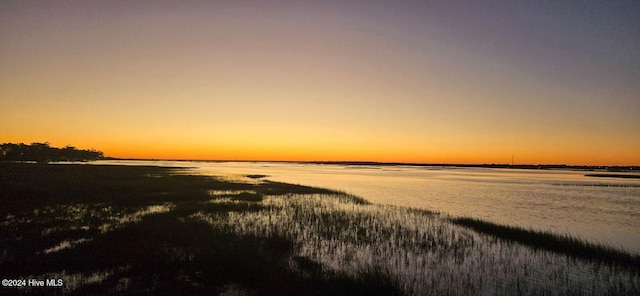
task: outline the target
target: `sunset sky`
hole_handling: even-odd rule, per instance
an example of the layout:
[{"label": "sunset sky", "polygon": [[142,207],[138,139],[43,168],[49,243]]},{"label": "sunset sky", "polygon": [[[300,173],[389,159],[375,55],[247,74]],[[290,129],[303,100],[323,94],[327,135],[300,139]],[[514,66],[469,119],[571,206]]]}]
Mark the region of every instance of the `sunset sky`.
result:
[{"label": "sunset sky", "polygon": [[101,149],[107,156],[137,158],[248,160],[346,160],[439,163],[510,163],[513,154],[517,164],[640,165],[640,1],[111,1],[52,1],[4,0],[0,2],[0,142],[49,142],[53,145]]}]

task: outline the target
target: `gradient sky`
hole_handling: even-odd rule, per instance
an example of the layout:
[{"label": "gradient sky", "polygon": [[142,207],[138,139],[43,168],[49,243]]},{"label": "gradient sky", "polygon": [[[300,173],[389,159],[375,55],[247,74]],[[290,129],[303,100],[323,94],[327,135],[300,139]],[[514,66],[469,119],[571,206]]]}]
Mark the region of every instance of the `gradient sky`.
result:
[{"label": "gradient sky", "polygon": [[110,157],[260,160],[350,160],[441,163],[510,163],[513,154],[517,163],[550,163],[640,166],[640,1],[52,1],[4,0],[0,2],[0,142],[49,142],[54,146],[71,145],[102,150]]}]

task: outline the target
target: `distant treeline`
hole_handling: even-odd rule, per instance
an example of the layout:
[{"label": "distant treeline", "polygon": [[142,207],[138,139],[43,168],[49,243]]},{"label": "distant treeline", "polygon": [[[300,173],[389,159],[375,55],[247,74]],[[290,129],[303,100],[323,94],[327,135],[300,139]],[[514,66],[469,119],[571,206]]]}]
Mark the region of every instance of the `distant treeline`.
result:
[{"label": "distant treeline", "polygon": [[47,142],[43,143],[31,143],[30,145],[22,143],[17,144],[11,143],[5,143],[0,145],[0,161],[35,161],[39,163],[45,163],[53,161],[88,161],[103,158],[103,152],[93,149],[86,150],[78,149],[72,146],[67,146],[63,148],[50,147],[50,143]]},{"label": "distant treeline", "polygon": [[306,163],[325,164],[348,165],[360,165],[383,166],[397,166],[395,165],[406,166],[433,167],[442,167],[485,168],[528,169],[550,170],[552,169],[573,170],[603,171],[618,172],[625,172],[627,171],[636,172],[640,171],[640,166],[606,166],[584,165],[549,164],[497,164],[477,164],[433,163],[411,163],[389,162],[348,161],[312,161]]}]

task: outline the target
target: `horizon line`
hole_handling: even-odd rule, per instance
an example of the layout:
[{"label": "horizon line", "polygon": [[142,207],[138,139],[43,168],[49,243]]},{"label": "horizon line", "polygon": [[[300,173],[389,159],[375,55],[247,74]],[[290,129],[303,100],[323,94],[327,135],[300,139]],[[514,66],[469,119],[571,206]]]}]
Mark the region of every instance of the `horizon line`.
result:
[{"label": "horizon line", "polygon": [[584,164],[574,165],[558,163],[521,164],[497,163],[436,163],[381,161],[353,161],[331,160],[258,160],[236,159],[189,159],[167,158],[139,158],[115,157],[105,156],[100,160],[123,160],[146,161],[174,161],[197,162],[260,162],[283,163],[296,163],[319,164],[334,164],[357,165],[387,165],[391,166],[396,165],[419,166],[449,166],[472,167],[526,168],[628,168],[640,170],[640,165],[588,165]]}]

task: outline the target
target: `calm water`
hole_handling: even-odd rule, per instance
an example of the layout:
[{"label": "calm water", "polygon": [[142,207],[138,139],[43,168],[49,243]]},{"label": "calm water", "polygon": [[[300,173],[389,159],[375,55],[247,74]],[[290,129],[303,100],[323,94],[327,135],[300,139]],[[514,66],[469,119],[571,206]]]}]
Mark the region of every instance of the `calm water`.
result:
[{"label": "calm water", "polygon": [[394,166],[390,167],[251,162],[181,162],[159,161],[99,161],[95,163],[129,164],[136,165],[148,164],[155,165],[191,167],[201,173],[214,175],[253,174],[265,174],[272,180],[341,190],[364,198],[374,203],[407,206],[437,211],[455,216],[469,216],[499,223],[552,231],[618,247],[640,253],[640,180],[585,177],[583,171],[555,170],[524,170],[506,169]]}]

